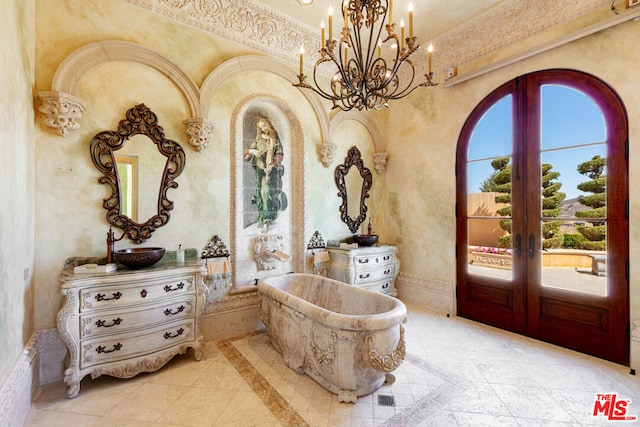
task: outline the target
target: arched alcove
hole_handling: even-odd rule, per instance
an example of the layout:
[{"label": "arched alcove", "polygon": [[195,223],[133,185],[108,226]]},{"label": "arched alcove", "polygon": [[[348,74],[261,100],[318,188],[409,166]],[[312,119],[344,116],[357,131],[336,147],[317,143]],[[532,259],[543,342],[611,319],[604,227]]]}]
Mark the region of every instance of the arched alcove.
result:
[{"label": "arched alcove", "polygon": [[[231,133],[232,141],[230,153],[231,175],[231,244],[233,279],[233,290],[251,289],[256,280],[267,276],[295,271],[300,272],[304,271],[305,201],[304,166],[304,133],[292,107],[282,100],[267,94],[256,94],[248,97],[239,102],[233,114],[231,122]],[[252,207],[252,200],[259,196],[256,181],[261,179],[252,168],[256,168],[245,155],[256,136],[256,124],[259,118],[265,118],[277,132],[284,154],[282,165],[284,169],[281,191],[285,193],[286,207],[279,212],[276,218],[259,218]],[[272,263],[262,263],[256,248],[260,246],[260,242],[271,238],[278,238],[278,251],[283,252],[290,256],[289,260],[274,259]],[[269,167],[267,162],[259,167]]]}]

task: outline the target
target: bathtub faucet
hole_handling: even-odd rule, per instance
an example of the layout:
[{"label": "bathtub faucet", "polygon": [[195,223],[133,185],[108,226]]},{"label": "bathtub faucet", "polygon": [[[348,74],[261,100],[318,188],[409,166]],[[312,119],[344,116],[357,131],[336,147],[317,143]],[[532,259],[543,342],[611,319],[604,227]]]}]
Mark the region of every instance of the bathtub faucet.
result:
[{"label": "bathtub faucet", "polygon": [[266,252],[267,255],[277,260],[282,262],[286,262],[290,257],[291,256],[281,251],[277,250],[274,249],[274,250],[270,252]]}]

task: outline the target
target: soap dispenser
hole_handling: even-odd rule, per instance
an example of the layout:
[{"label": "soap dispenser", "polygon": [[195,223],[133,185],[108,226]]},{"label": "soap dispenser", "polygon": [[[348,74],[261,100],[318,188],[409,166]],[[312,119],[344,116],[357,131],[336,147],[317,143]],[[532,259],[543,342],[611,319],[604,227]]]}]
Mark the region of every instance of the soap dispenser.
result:
[{"label": "soap dispenser", "polygon": [[179,263],[184,263],[185,259],[185,256],[184,249],[181,248],[181,244],[180,244],[177,251],[176,252],[176,262]]}]

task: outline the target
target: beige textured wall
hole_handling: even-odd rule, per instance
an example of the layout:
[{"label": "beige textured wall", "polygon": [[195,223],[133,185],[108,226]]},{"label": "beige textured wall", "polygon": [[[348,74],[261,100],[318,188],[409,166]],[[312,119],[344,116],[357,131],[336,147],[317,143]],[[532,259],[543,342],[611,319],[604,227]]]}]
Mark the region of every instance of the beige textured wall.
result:
[{"label": "beige textured wall", "polygon": [[[319,230],[325,239],[340,238],[350,234],[339,218],[337,191],[333,179],[333,169],[344,157],[349,146],[357,144],[367,156],[364,161],[373,171],[371,141],[362,137],[362,128],[355,131],[337,129],[334,142],[340,147],[333,165],[327,168],[322,165],[315,145],[322,141],[319,121],[310,105],[290,81],[270,72],[239,69],[220,83],[210,102],[208,119],[213,122],[214,130],[210,145],[199,154],[188,144],[182,121],[191,116],[187,102],[173,83],[158,71],[137,63],[113,62],[92,68],[80,83],[78,96],[88,105],[79,129],[64,139],[43,126],[40,113],[36,118],[37,151],[35,165],[38,180],[36,242],[47,242],[36,246],[36,329],[55,328],[55,317],[62,301],[59,290],[58,277],[65,259],[72,256],[104,255],[106,251],[105,239],[108,228],[102,203],[107,188],[97,182],[99,175],[89,157],[89,141],[98,132],[116,129],[126,110],[143,101],[158,117],[167,137],[180,143],[186,151],[186,169],[177,179],[179,187],[168,191],[168,196],[175,204],[169,223],[155,232],[145,246],[163,246],[170,250],[176,249],[178,244],[199,249],[216,233],[230,247],[231,177],[232,170],[231,148],[236,130],[231,128],[235,110],[253,97],[270,97],[287,104],[301,125],[304,137],[293,142],[304,150],[304,165],[293,165],[303,169],[306,201],[304,246],[315,230]],[[37,0],[37,72],[36,91],[49,91],[56,68],[73,51],[90,43],[108,40],[125,40],[140,44],[161,54],[173,62],[199,85],[219,66],[232,57],[255,53],[241,46],[175,23],[143,9],[116,0],[60,0],[53,4],[48,0]],[[130,241],[116,242],[116,249],[134,246]],[[291,64],[291,77],[295,77],[296,65]]]},{"label": "beige textured wall", "polygon": [[0,384],[2,384],[21,353],[23,346],[33,332],[33,284],[32,277],[34,258],[34,209],[35,180],[33,171],[34,149],[32,93],[34,77],[35,36],[34,0],[9,0],[3,2],[0,18],[0,38],[2,42],[0,58],[0,77],[3,89],[0,98],[0,145],[3,149],[3,154],[0,158],[0,174],[2,205],[0,212]]},{"label": "beige textured wall", "polygon": [[572,68],[593,74],[608,83],[618,92],[627,108],[630,126],[629,136],[630,140],[630,255],[631,319],[640,319],[640,267],[637,260],[640,255],[640,186],[634,185],[640,178],[640,170],[635,166],[640,160],[640,95],[637,71],[640,65],[640,46],[637,42],[640,22],[628,22],[510,66],[450,88],[439,87],[421,91],[405,101],[394,104],[384,131],[389,140],[389,157],[387,180],[387,209],[400,219],[389,222],[389,234],[398,236],[403,242],[399,247],[403,272],[455,284],[455,152],[460,129],[473,108],[495,88],[519,75],[538,70],[553,68]]},{"label": "beige textured wall", "polygon": [[[214,232],[228,241],[230,202],[230,143],[233,132],[230,125],[234,109],[244,98],[264,93],[294,105],[297,117],[303,125],[305,170],[306,239],[317,229],[325,239],[341,238],[351,234],[339,220],[333,170],[337,162],[342,162],[350,145],[359,145],[367,166],[374,171],[370,156],[374,149],[357,124],[338,129],[334,141],[338,146],[334,164],[327,169],[320,163],[315,145],[322,142],[318,122],[306,100],[283,78],[257,71],[237,72],[221,85],[212,102],[209,116],[215,126],[212,144],[200,155],[187,146],[181,121],[189,115],[185,101],[166,78],[140,66],[119,63],[97,67],[82,82],[80,95],[89,105],[80,130],[63,139],[36,124],[37,154],[35,165],[38,181],[36,228],[36,329],[55,327],[55,316],[60,304],[57,277],[65,257],[103,254],[106,225],[101,204],[104,192],[88,154],[88,141],[97,132],[113,128],[126,109],[142,100],[157,113],[168,137],[178,140],[187,150],[187,169],[178,179],[179,188],[169,193],[176,206],[168,225],[155,233],[149,244],[174,248],[178,243],[199,249]],[[638,22],[629,22],[448,89],[443,87],[421,90],[402,101],[393,102],[390,110],[370,113],[385,138],[389,158],[385,175],[375,175],[370,204],[374,229],[386,243],[398,243],[402,272],[455,284],[455,150],[460,129],[474,106],[497,86],[519,75],[540,69],[564,67],[590,72],[606,81],[622,96],[630,118],[630,165],[638,163],[640,93],[637,89],[637,70],[640,47],[637,43]],[[60,0],[53,6],[49,0],[37,0],[36,91],[49,90],[55,69],[73,50],[92,42],[113,39],[135,41],[166,56],[181,67],[199,85],[209,73],[229,58],[252,52],[240,46],[172,22],[123,2],[92,0]],[[640,187],[632,185],[640,179],[640,171],[631,167],[630,171],[631,310],[631,319],[640,318],[640,267],[634,262],[640,251]],[[291,64],[292,75],[296,73],[296,64]]]}]

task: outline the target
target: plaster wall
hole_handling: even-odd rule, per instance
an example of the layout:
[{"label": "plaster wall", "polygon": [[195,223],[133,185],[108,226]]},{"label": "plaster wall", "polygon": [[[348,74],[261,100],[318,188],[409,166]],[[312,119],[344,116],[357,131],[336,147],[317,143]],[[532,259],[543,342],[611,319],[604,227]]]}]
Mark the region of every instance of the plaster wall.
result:
[{"label": "plaster wall", "polygon": [[[101,205],[106,193],[89,158],[88,142],[97,132],[115,128],[127,109],[142,101],[156,113],[168,137],[181,143],[187,153],[187,168],[177,180],[179,188],[168,192],[175,205],[169,224],[155,232],[148,244],[173,249],[179,244],[200,249],[214,233],[228,243],[231,220],[231,147],[234,131],[231,127],[236,107],[249,96],[272,96],[292,107],[302,128],[301,144],[304,152],[305,243],[316,229],[327,239],[347,237],[350,233],[339,217],[333,170],[353,144],[361,149],[366,166],[374,170],[370,155],[376,150],[366,130],[355,122],[337,128],[331,139],[337,146],[334,164],[326,168],[321,162],[315,145],[327,141],[320,122],[306,98],[284,78],[263,70],[238,68],[220,83],[212,97],[207,118],[214,123],[212,144],[199,154],[187,144],[182,120],[190,116],[186,100],[165,76],[140,64],[118,62],[94,67],[81,83],[79,96],[88,104],[80,129],[64,139],[42,126],[36,116],[36,156],[34,161],[37,179],[36,241],[48,243],[35,246],[36,329],[55,328],[55,315],[61,303],[57,278],[64,259],[71,256],[104,254],[107,226]],[[455,86],[422,89],[384,111],[368,113],[382,133],[389,156],[385,174],[373,176],[372,198],[368,201],[372,223],[382,242],[398,245],[402,272],[412,282],[428,282],[444,290],[440,295],[444,308],[454,307],[455,267],[455,152],[459,132],[467,116],[479,101],[496,87],[521,74],[547,68],[573,68],[593,74],[609,83],[620,95],[628,110],[630,126],[630,165],[637,164],[640,102],[635,75],[640,54],[636,38],[639,22],[628,22]],[[48,0],[35,0],[37,19],[35,91],[49,91],[54,71],[71,52],[90,43],[107,40],[124,40],[138,43],[169,58],[200,86],[211,72],[231,58],[256,53],[243,46],[185,26],[122,1],[60,0],[53,6]],[[640,249],[640,189],[630,186],[631,319],[640,318],[640,266],[633,265]],[[630,168],[630,183],[638,181],[640,171]],[[292,80],[297,72],[295,64],[290,64]],[[126,241],[117,247],[131,246]],[[429,302],[412,301],[426,306]]]},{"label": "plaster wall", "polygon": [[[325,141],[321,123],[309,102],[291,82],[268,70],[247,68],[241,65],[218,81],[206,110],[214,128],[210,145],[199,153],[188,144],[183,120],[192,116],[188,102],[170,79],[156,70],[141,63],[114,61],[92,67],[80,82],[77,94],[87,106],[79,128],[64,138],[40,124],[41,116],[37,117],[36,131],[37,145],[35,163],[37,185],[36,241],[52,243],[36,247],[36,330],[55,328],[55,317],[61,303],[58,279],[64,260],[72,256],[97,256],[105,254],[108,227],[101,201],[107,196],[106,187],[98,183],[99,174],[93,165],[89,153],[89,142],[94,135],[105,130],[115,130],[128,109],[142,102],[157,115],[166,137],[180,143],[186,152],[186,167],[176,181],[180,187],[167,191],[175,206],[167,225],[157,230],[143,246],[161,246],[173,251],[179,245],[200,250],[215,233],[229,246],[231,240],[232,184],[232,146],[236,132],[233,126],[238,107],[253,97],[285,105],[284,111],[293,111],[302,135],[291,141],[302,153],[303,165],[292,165],[304,169],[302,190],[305,201],[304,224],[293,224],[303,232],[304,245],[318,229],[326,239],[340,238],[350,234],[338,215],[339,202],[332,171],[344,158],[349,147],[360,146],[366,166],[373,170],[371,154],[374,150],[363,126],[356,123],[337,129],[332,138],[339,147],[333,165],[324,167],[315,145]],[[199,86],[216,68],[232,58],[255,53],[242,46],[168,20],[153,13],[120,1],[85,0],[61,0],[53,7],[49,1],[39,0],[37,4],[37,72],[36,91],[49,91],[56,67],[75,50],[88,44],[108,40],[123,40],[139,44],[162,55],[182,70]],[[125,239],[116,243],[116,250],[135,245]],[[295,77],[296,69],[292,63],[290,76]]]},{"label": "plaster wall", "polygon": [[3,154],[0,158],[0,179],[2,183],[0,192],[3,202],[0,214],[0,346],[2,353],[0,360],[0,384],[4,384],[9,373],[21,354],[25,344],[34,331],[33,316],[34,309],[33,294],[35,189],[34,160],[34,136],[33,127],[34,113],[32,101],[35,73],[35,1],[9,0],[3,3],[0,19],[0,39],[4,40],[0,59],[0,79],[3,88],[0,100],[0,145],[3,149]]},{"label": "plaster wall", "polygon": [[631,166],[640,162],[640,123],[637,119],[640,114],[640,95],[635,71],[640,64],[640,47],[637,42],[640,22],[630,21],[449,88],[439,87],[420,91],[403,101],[393,105],[384,129],[390,158],[386,178],[386,210],[393,213],[400,220],[388,222],[388,235],[397,236],[402,273],[450,285],[450,305],[455,305],[455,219],[455,152],[460,130],[471,111],[486,95],[502,84],[520,75],[539,70],[554,68],[571,68],[592,74],[608,83],[620,96],[627,109],[629,122],[630,242],[630,288],[631,320],[640,317],[640,267],[636,261],[640,255],[640,187],[632,185],[640,179],[640,170]]}]

